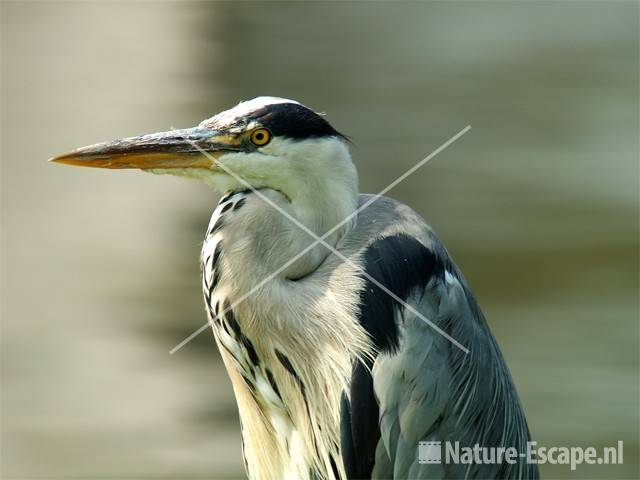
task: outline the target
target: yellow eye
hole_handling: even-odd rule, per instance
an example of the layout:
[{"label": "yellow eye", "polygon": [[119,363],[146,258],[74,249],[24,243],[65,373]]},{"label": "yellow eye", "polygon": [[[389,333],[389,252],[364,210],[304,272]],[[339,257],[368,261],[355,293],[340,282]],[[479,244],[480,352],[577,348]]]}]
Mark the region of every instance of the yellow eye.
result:
[{"label": "yellow eye", "polygon": [[263,146],[267,144],[271,139],[271,135],[270,131],[265,128],[259,128],[251,132],[250,139],[253,144],[257,146]]}]

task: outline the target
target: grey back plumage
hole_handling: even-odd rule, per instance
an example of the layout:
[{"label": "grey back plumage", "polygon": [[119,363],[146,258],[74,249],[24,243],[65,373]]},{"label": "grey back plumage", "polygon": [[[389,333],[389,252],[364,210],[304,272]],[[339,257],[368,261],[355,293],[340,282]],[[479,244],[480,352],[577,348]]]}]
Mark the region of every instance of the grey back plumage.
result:
[{"label": "grey back plumage", "polygon": [[[418,457],[418,446],[420,441],[459,442],[460,447],[513,447],[524,453],[530,436],[526,420],[509,372],[496,342],[478,305],[465,280],[448,253],[429,226],[411,209],[390,199],[380,198],[359,216],[357,228],[345,239],[346,250],[357,246],[369,273],[443,330],[469,349],[468,355],[399,303],[366,283],[363,288],[360,321],[374,339],[378,351],[375,360],[368,365],[355,366],[350,391],[345,393],[342,416],[343,455],[347,474],[353,478],[538,478],[538,468],[518,458],[515,464],[502,463],[491,465],[420,464]],[[361,204],[369,197],[361,195]],[[371,442],[371,435],[377,436],[377,441]]]}]

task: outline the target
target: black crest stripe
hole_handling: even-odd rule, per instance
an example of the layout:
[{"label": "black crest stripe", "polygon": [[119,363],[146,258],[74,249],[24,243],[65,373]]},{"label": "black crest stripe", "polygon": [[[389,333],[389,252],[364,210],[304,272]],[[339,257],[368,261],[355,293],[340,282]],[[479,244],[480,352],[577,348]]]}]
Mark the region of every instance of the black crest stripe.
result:
[{"label": "black crest stripe", "polygon": [[347,138],[332,127],[324,118],[310,109],[302,105],[294,103],[281,103],[267,105],[255,111],[249,116],[249,120],[256,120],[265,127],[269,129],[274,136],[281,136],[298,140],[310,138],[333,137]]}]

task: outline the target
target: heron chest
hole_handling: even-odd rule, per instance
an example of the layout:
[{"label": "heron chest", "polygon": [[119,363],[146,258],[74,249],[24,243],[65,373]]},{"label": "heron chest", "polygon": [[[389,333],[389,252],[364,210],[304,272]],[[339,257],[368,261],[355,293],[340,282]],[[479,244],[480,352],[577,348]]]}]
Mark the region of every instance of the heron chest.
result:
[{"label": "heron chest", "polygon": [[265,363],[265,358],[259,354],[253,342],[242,329],[235,316],[234,305],[229,299],[229,290],[225,284],[221,264],[223,254],[223,227],[225,218],[243,205],[245,195],[241,193],[222,197],[212,216],[203,246],[201,259],[202,265],[203,292],[209,320],[215,335],[221,347],[231,356],[248,387],[257,400],[272,408],[283,408],[282,401],[273,373]]},{"label": "heron chest", "polygon": [[[201,262],[204,296],[208,317],[218,344],[225,354],[233,360],[234,367],[243,379],[244,384],[270,424],[280,448],[289,459],[282,477],[304,478],[303,472],[308,472],[308,466],[300,464],[300,459],[306,457],[299,451],[302,447],[297,430],[286,407],[283,394],[269,362],[275,355],[262,355],[252,340],[242,328],[234,310],[236,304],[230,300],[230,287],[225,281],[221,260],[224,255],[224,223],[226,218],[243,205],[244,194],[237,194],[222,198],[212,216],[202,250]],[[286,356],[276,351],[275,358],[287,369]],[[243,300],[241,296],[236,302]]]}]

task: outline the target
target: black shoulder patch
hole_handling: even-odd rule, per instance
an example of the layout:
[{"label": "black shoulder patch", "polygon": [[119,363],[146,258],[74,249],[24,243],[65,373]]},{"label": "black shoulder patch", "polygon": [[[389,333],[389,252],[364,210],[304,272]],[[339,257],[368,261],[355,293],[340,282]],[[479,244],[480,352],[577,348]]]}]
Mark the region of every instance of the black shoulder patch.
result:
[{"label": "black shoulder patch", "polygon": [[[426,286],[433,274],[443,274],[443,266],[434,253],[416,239],[404,234],[400,234],[383,238],[372,243],[363,255],[364,268],[367,273],[399,298],[405,300],[413,289]],[[369,279],[365,278],[364,286],[360,293],[360,304],[359,321],[372,338],[376,347],[381,351],[395,351],[398,345],[398,329],[395,319],[395,310],[400,307],[400,303]]]},{"label": "black shoulder patch", "polygon": [[369,368],[356,359],[353,366],[350,390],[350,402],[344,393],[341,400],[341,446],[343,461],[348,479],[359,479],[370,478],[375,461],[375,452],[380,438],[379,419],[379,407],[374,393],[373,380]]},{"label": "black shoulder patch", "polygon": [[274,136],[281,136],[293,139],[299,139],[329,137],[334,137],[347,138],[338,132],[321,116],[305,106],[294,103],[278,103],[264,106],[251,114],[247,120],[256,120],[271,131]]},{"label": "black shoulder patch", "polygon": [[356,478],[355,457],[352,434],[351,421],[351,410],[349,400],[344,390],[341,397],[340,410],[340,427],[341,449],[342,459],[348,479]]},{"label": "black shoulder patch", "polygon": [[[375,461],[375,451],[380,440],[379,417],[379,407],[374,393],[373,380],[370,370],[371,366],[356,360],[353,367],[350,388],[350,400],[343,394],[341,405],[341,443],[344,464],[348,478],[370,478]],[[405,300],[413,289],[426,286],[433,275],[443,275],[443,266],[435,254],[416,239],[404,234],[400,234],[380,239],[372,243],[364,253],[363,260],[365,271],[374,279],[399,298]],[[392,352],[398,347],[398,328],[395,317],[395,310],[400,307],[399,302],[370,280],[365,278],[364,286],[360,293],[360,305],[359,320],[372,339],[379,350]]]}]

